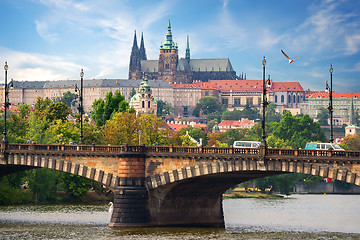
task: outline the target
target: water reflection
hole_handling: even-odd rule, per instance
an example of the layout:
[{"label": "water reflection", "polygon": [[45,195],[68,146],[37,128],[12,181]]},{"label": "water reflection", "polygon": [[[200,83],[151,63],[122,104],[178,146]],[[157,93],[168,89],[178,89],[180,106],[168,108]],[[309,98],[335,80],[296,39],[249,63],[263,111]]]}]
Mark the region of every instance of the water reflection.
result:
[{"label": "water reflection", "polygon": [[320,195],[297,195],[284,199],[224,199],[224,213],[227,229],[188,228],[137,228],[113,229],[108,227],[110,216],[107,205],[49,205],[0,207],[0,239],[360,239],[360,206],[358,206],[360,196]]}]

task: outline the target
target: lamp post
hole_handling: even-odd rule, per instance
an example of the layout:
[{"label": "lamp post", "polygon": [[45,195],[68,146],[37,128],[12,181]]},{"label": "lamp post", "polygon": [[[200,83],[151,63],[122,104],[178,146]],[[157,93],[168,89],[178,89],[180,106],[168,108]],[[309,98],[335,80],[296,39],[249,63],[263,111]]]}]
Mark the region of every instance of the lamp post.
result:
[{"label": "lamp post", "polygon": [[8,66],[6,61],[4,66],[5,74],[5,84],[4,88],[5,92],[4,109],[4,122],[3,141],[5,144],[5,149],[8,142],[7,135],[7,122],[6,124],[7,116],[7,110],[10,104],[8,101],[8,99],[9,87],[13,87],[13,81],[12,79],[8,85],[7,80],[7,74]]},{"label": "lamp post", "polygon": [[268,103],[267,104],[266,93],[265,75],[265,66],[266,64],[265,55],[262,62],[263,68],[263,85],[262,102],[262,125],[261,123],[262,129],[262,138],[261,145],[264,145],[266,148],[266,140],[265,125],[265,121],[266,107]]},{"label": "lamp post", "polygon": [[80,115],[80,137],[79,144],[84,144],[83,135],[83,101],[83,79],[84,73],[82,68],[81,70],[80,76],[81,78],[81,83],[80,90],[75,84],[75,92],[79,91],[79,97],[80,103],[78,108]]},{"label": "lamp post", "polygon": [[329,105],[328,109],[330,114],[330,142],[332,143],[334,139],[333,138],[333,113],[332,96],[332,77],[333,69],[331,64],[330,69],[330,88],[327,82],[326,87],[326,89],[329,90]]}]

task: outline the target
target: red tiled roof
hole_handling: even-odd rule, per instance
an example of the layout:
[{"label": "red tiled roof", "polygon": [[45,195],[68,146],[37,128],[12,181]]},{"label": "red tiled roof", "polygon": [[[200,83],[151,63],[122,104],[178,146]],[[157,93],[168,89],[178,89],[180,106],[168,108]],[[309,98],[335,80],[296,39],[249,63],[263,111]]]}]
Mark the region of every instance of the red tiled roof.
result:
[{"label": "red tiled roof", "polygon": [[[333,98],[360,98],[360,93],[337,93],[333,92],[332,95]],[[315,92],[308,98],[329,98],[329,92]]]},{"label": "red tiled roof", "polygon": [[194,83],[188,84],[169,84],[175,88],[192,88],[205,89],[214,90],[218,90],[215,86],[208,82],[196,81],[192,82]]},{"label": "red tiled roof", "polygon": [[[182,124],[177,124],[171,123],[167,123],[168,127],[169,125],[170,130],[175,131],[177,132],[181,130],[182,128],[191,126],[192,125]],[[202,128],[202,126],[205,130],[205,133],[209,133],[209,132],[206,127],[206,124],[196,123],[198,124],[193,125],[193,127],[197,127]]]},{"label": "red tiled roof", "polygon": [[271,90],[276,91],[304,91],[299,82],[273,82],[272,85]]},{"label": "red tiled roof", "polygon": [[254,121],[247,119],[244,119],[240,120],[222,120],[218,125],[219,127],[228,128],[231,126],[231,127],[236,128],[241,128],[242,126],[249,125],[255,125]]},{"label": "red tiled roof", "polygon": [[245,92],[243,91],[252,92],[257,92],[262,91],[262,80],[210,80],[208,81],[220,90],[220,91],[225,92],[232,90],[234,92]]}]

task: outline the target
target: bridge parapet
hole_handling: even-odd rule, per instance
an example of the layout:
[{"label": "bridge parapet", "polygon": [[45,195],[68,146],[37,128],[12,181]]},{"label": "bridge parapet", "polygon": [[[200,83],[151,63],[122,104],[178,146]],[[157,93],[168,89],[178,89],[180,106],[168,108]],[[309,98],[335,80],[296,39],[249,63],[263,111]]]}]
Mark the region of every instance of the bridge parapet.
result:
[{"label": "bridge parapet", "polygon": [[[49,144],[8,144],[7,151],[33,151],[76,152],[104,152],[117,154],[120,153],[150,153],[154,154],[158,153],[175,154],[181,153],[194,154],[212,154],[235,155],[259,155],[260,153],[259,148],[244,148],[222,147],[195,147],[173,146],[156,146],[134,145],[128,145],[126,144],[117,146],[113,145],[69,145],[61,144],[63,145]],[[334,157],[338,159],[343,159],[360,160],[360,151],[344,151],[324,150],[292,149],[288,149],[268,148],[265,157],[282,156],[317,157]]]}]

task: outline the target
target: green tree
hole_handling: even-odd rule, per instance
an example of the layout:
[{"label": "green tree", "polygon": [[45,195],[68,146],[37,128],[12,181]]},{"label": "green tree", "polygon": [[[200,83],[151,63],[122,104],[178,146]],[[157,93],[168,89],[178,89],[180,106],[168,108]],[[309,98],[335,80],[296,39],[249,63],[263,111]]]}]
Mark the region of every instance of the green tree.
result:
[{"label": "green tree", "polygon": [[56,199],[56,195],[59,172],[56,171],[51,169],[41,168],[40,169],[36,169],[30,170],[27,171],[27,177],[28,185],[33,194],[33,196],[35,200],[35,202],[54,202]]},{"label": "green tree", "polygon": [[262,192],[265,192],[266,187],[267,188],[271,188],[271,191],[277,191],[283,194],[289,195],[293,188],[300,179],[302,179],[302,175],[301,174],[297,174],[291,173],[293,174],[283,174],[257,179],[254,180],[255,185],[259,188],[260,188]]},{"label": "green tree", "polygon": [[347,134],[349,135],[346,135],[341,143],[341,145],[344,149],[349,150],[360,150],[360,134],[353,135]]},{"label": "green tree", "polygon": [[248,129],[230,129],[225,132],[224,133],[221,139],[222,142],[226,142],[229,146],[232,146],[234,142],[234,141],[245,140],[246,135],[250,132],[249,131]]},{"label": "green tree", "polygon": [[68,115],[71,114],[71,110],[66,104],[58,102],[59,103],[50,103],[46,108],[44,114],[45,112],[46,117],[49,121],[50,123],[55,120],[58,120],[65,121]]},{"label": "green tree", "polygon": [[69,196],[73,199],[79,199],[88,193],[89,188],[92,186],[92,181],[89,179],[79,176],[67,173],[62,173],[62,177],[61,177],[64,183],[65,190],[67,195]]},{"label": "green tree", "polygon": [[321,108],[320,112],[317,115],[318,122],[319,122],[321,126],[327,126],[329,125],[328,122],[329,117],[330,113],[329,115],[329,110],[324,108]]},{"label": "green tree", "polygon": [[112,92],[108,92],[105,98],[105,100],[101,99],[98,99],[93,102],[92,109],[92,117],[98,127],[102,126],[105,124],[106,120],[109,120],[112,114],[122,112],[131,112],[129,105],[126,101],[124,96],[122,95],[121,94],[120,90],[116,90],[114,96]]},{"label": "green tree", "polygon": [[7,125],[8,129],[8,138],[9,142],[14,143],[26,143],[27,140],[26,137],[29,127],[29,123],[28,119],[24,118],[23,118],[19,115],[12,113],[9,120],[8,121]]},{"label": "green tree", "polygon": [[69,91],[66,92],[62,94],[64,95],[61,97],[57,97],[52,99],[52,100],[54,103],[59,102],[61,102],[65,104],[70,108],[73,106],[75,106],[77,97],[79,97],[76,95],[78,94],[72,93]]},{"label": "green tree", "polygon": [[56,144],[69,143],[70,141],[74,142],[78,142],[80,133],[79,129],[72,123],[68,121],[56,120],[55,122],[46,129],[45,134],[44,141],[48,144]]},{"label": "green tree", "polygon": [[282,118],[282,115],[278,112],[276,110],[277,105],[274,103],[270,103],[267,107],[267,109],[265,119],[267,123],[272,122],[280,122]]},{"label": "green tree", "polygon": [[307,142],[318,141],[322,142],[326,141],[326,138],[324,132],[320,127],[320,125],[318,122],[314,122],[312,118],[307,115],[300,117],[296,116],[292,116],[290,112],[286,112],[283,117],[281,121],[277,124],[275,130],[271,133],[277,138],[285,140],[283,141],[288,141],[292,148],[299,147],[304,148]]},{"label": "green tree", "polygon": [[261,117],[259,110],[255,108],[251,108],[247,102],[243,110],[224,111],[222,114],[221,119],[222,120],[241,120],[239,119],[246,118],[252,120],[260,119]]},{"label": "green tree", "polygon": [[185,127],[180,130],[180,136],[186,135],[186,132],[198,142],[200,143],[200,139],[202,139],[202,143],[204,147],[205,145],[206,147],[208,139],[204,128],[197,127],[193,127],[189,126],[190,127]]},{"label": "green tree", "polygon": [[157,116],[160,117],[165,117],[167,114],[168,116],[174,111],[174,107],[167,103],[167,102],[160,100],[158,101],[157,102]]},{"label": "green tree", "polygon": [[193,116],[198,117],[200,117],[200,110],[203,115],[208,115],[212,113],[218,112],[222,112],[223,110],[223,108],[221,104],[219,103],[217,98],[213,97],[204,97],[199,100],[199,103],[197,103],[195,108],[193,112]]},{"label": "green tree", "polygon": [[101,129],[104,136],[104,142],[108,144],[119,145],[126,143],[130,145],[137,145],[139,142],[139,137],[141,137],[140,126],[139,120],[135,113],[122,112],[116,113],[112,116],[110,120],[106,121],[106,123]]}]

